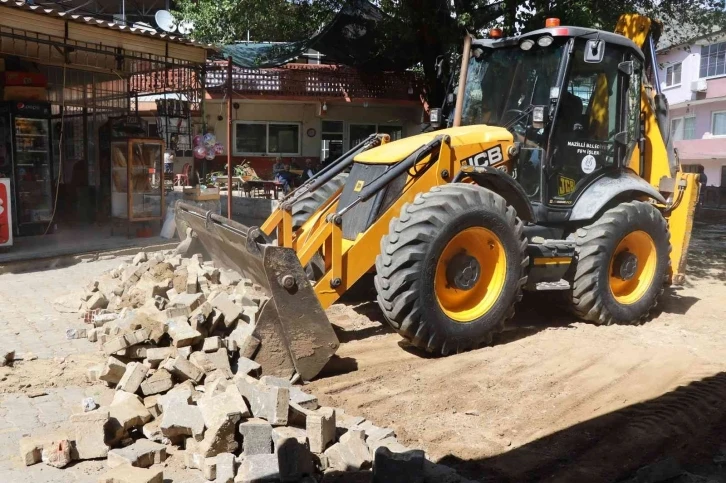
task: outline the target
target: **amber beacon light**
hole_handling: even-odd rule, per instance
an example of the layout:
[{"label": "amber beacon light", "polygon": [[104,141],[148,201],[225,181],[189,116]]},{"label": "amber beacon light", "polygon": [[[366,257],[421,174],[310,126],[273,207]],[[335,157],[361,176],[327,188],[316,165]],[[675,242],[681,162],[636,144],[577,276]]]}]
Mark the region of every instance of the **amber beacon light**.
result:
[{"label": "amber beacon light", "polygon": [[560,26],[560,19],[558,18],[547,18],[545,22],[545,27],[555,27]]}]

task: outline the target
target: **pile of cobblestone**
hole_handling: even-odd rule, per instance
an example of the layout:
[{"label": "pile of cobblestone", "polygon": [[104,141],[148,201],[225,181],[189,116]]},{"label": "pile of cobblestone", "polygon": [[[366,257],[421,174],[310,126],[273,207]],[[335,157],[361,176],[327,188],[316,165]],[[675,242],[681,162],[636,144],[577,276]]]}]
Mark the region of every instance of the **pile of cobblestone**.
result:
[{"label": "pile of cobblestone", "polygon": [[109,471],[100,477],[99,483],[161,483],[170,444],[182,449],[186,467],[202,471],[205,478],[219,483],[368,481],[381,482],[446,482],[461,481],[452,470],[426,461],[423,451],[410,450],[398,442],[392,429],[379,427],[361,417],[346,414],[343,409],[320,406],[316,397],[303,391],[294,381],[264,374],[265,370],[254,359],[261,342],[254,335],[255,321],[266,299],[251,282],[233,271],[221,270],[197,254],[187,259],[173,252],[139,253],[131,263],[124,263],[87,285],[84,295],[63,297],[54,303],[58,310],[79,312],[92,327],[87,329],[68,329],[67,338],[85,337],[99,345],[107,359],[104,365],[90,368],[87,375],[90,381],[102,381],[116,390],[111,404],[98,408],[93,398],[86,399],[71,420],[71,433],[35,435],[20,440],[21,456],[26,465],[42,463],[62,468],[77,460],[106,458]]}]

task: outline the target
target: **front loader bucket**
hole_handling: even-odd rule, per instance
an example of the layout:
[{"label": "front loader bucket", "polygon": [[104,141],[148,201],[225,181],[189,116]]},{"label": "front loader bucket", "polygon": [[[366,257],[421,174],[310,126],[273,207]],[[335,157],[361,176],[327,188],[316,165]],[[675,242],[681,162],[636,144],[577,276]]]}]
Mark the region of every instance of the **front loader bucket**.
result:
[{"label": "front loader bucket", "polygon": [[238,272],[260,286],[270,299],[262,305],[254,333],[261,341],[260,348],[254,360],[261,365],[264,374],[288,378],[297,372],[303,380],[308,381],[315,377],[337,350],[339,342],[327,317],[293,249],[272,245],[257,227],[248,227],[183,202],[176,202],[176,222],[180,235],[184,236],[187,227],[191,229],[193,238],[189,253],[201,253],[212,258],[218,265]]}]

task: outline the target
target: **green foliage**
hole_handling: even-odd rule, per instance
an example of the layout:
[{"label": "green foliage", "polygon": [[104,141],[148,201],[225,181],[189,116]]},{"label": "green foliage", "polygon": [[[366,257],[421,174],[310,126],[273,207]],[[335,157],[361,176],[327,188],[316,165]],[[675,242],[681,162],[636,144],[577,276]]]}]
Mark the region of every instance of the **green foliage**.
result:
[{"label": "green foliage", "polygon": [[215,44],[224,44],[247,39],[248,31],[251,40],[277,42],[299,40],[307,37],[325,25],[334,15],[342,3],[340,0],[268,0],[261,2],[254,0],[176,0],[177,9],[174,13],[176,18],[194,21],[193,37],[197,40]]},{"label": "green foliage", "polygon": [[[663,21],[666,27],[666,34],[671,43],[709,33],[724,26],[724,0],[506,0],[499,2],[492,0],[375,0],[375,4],[387,15],[377,28],[380,33],[377,44],[371,49],[386,53],[392,47],[409,49],[426,75],[429,100],[438,103],[443,94],[442,83],[434,67],[436,60],[442,56],[450,60],[448,69],[455,69],[456,59],[465,31],[480,37],[492,26],[503,27],[507,36],[543,27],[546,17],[559,17],[562,24],[598,28],[612,32],[620,14],[627,12],[638,12]],[[176,17],[195,21],[194,37],[198,40],[220,44],[246,39],[248,31],[253,41],[292,41],[310,38],[331,20],[345,0],[267,0],[262,4],[257,0],[177,0],[178,10]],[[444,76],[448,78],[448,71],[444,68]]]}]

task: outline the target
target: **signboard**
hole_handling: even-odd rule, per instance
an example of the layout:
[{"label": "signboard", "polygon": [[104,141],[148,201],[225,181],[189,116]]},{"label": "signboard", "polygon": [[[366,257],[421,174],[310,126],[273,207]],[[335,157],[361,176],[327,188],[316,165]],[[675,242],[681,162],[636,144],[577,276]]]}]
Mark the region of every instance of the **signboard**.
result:
[{"label": "signboard", "polygon": [[12,208],[11,203],[10,178],[0,178],[0,246],[10,246],[13,244],[12,231]]}]

